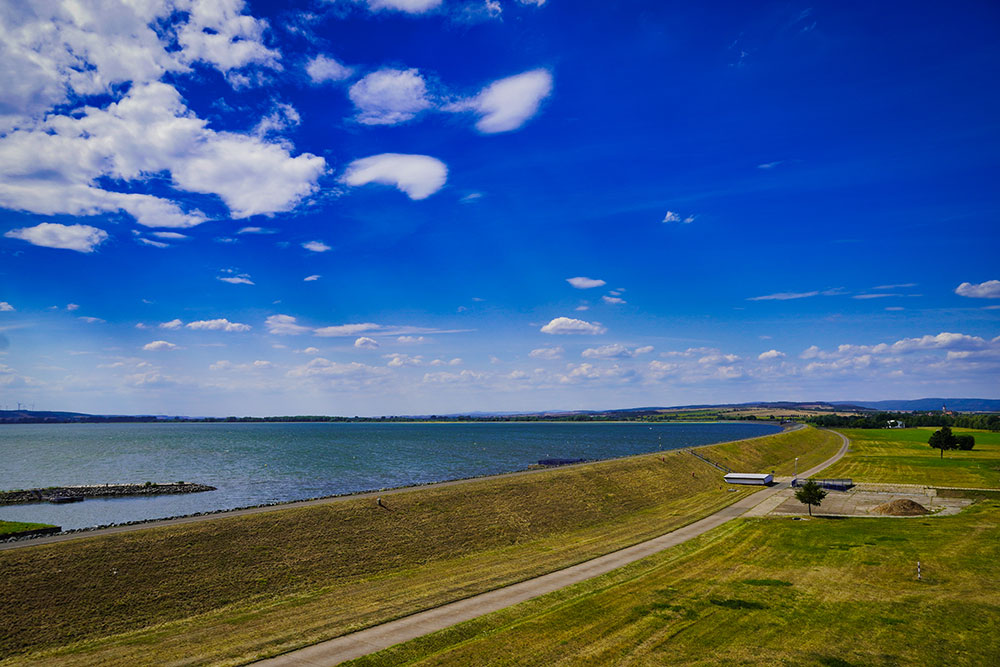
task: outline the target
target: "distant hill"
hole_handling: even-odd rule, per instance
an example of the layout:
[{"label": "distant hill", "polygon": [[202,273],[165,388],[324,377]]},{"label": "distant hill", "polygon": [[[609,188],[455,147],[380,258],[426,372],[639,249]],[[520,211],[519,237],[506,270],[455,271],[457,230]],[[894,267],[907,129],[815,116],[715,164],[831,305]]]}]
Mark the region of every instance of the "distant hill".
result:
[{"label": "distant hill", "polygon": [[[853,401],[851,404],[877,410],[896,411],[940,411],[945,404],[949,410],[960,412],[1000,412],[1000,400],[994,399],[964,398],[921,398],[923,399],[901,400],[866,401]],[[835,403],[839,408],[850,404],[845,403]]]}]

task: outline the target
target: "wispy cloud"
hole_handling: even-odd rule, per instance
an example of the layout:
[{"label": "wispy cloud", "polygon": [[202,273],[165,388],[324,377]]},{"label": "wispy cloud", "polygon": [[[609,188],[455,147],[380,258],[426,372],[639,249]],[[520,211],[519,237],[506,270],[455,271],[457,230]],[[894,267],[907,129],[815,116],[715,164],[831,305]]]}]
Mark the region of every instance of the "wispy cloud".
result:
[{"label": "wispy cloud", "polygon": [[810,291],[808,292],[782,292],[766,295],[748,298],[747,300],[752,301],[783,300],[790,300],[813,297],[818,295],[820,291]]}]

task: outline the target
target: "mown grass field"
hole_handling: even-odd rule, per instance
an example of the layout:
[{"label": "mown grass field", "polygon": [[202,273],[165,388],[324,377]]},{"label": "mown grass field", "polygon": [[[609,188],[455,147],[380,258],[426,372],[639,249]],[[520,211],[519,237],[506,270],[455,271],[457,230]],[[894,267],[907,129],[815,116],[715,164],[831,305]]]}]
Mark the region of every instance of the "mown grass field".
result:
[{"label": "mown grass field", "polygon": [[977,444],[972,451],[953,450],[944,452],[943,459],[939,450],[930,447],[926,442],[936,428],[874,430],[862,429],[841,431],[851,440],[851,449],[847,456],[823,472],[823,477],[843,477],[868,482],[882,482],[982,488],[1000,488],[1000,433],[953,428],[954,433],[968,433],[974,435]]},{"label": "mown grass field", "polygon": [[16,522],[6,521],[0,520],[0,538],[11,534],[29,530],[53,527],[49,524],[36,523]]},{"label": "mown grass field", "polygon": [[[670,665],[771,664],[845,667],[856,665],[996,665],[1000,659],[1000,499],[987,499],[956,516],[912,519],[744,519],[731,522],[695,540],[594,579],[351,662],[354,667],[382,665]],[[923,581],[916,580],[916,561],[922,565]]]},{"label": "mown grass field", "polygon": [[[717,471],[685,452],[672,452],[513,476],[490,478],[448,487],[412,490],[383,496],[390,510],[381,509],[370,499],[353,499],[334,503],[119,534],[0,552],[0,628],[0,664],[27,662],[35,664],[235,664],[312,643],[579,562],[672,530],[725,506],[752,490],[726,491]],[[787,455],[828,459],[839,447],[838,436],[809,428],[745,442],[748,458],[740,468],[780,466]],[[731,444],[705,448],[709,457],[735,456],[740,446]]]}]

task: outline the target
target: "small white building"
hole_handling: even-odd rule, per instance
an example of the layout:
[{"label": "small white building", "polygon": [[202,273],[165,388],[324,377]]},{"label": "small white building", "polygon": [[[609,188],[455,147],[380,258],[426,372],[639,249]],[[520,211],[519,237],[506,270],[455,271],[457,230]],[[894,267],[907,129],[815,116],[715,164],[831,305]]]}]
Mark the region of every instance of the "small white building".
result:
[{"label": "small white building", "polygon": [[773,483],[773,475],[769,473],[737,473],[731,472],[723,476],[726,482],[732,484],[755,485],[768,485]]},{"label": "small white building", "polygon": [[895,420],[889,420],[887,423],[887,428],[892,429],[900,429],[905,428],[905,424],[903,421]]}]

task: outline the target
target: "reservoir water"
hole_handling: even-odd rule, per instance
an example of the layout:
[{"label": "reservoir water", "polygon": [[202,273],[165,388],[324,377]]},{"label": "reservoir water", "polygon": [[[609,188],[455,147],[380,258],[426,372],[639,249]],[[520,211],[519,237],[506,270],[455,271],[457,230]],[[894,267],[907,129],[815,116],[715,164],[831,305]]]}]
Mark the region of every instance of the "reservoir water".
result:
[{"label": "reservoir water", "polygon": [[165,517],[523,470],[543,458],[604,459],[735,440],[778,432],[778,425],[735,423],[668,424],[551,422],[547,423],[470,423],[448,424],[410,423],[253,423],[191,424],[187,423],[0,425],[0,490],[69,485],[188,481],[216,486],[218,490],[195,494],[89,500],[67,505],[40,504],[0,506],[0,519],[52,523],[67,529]]}]

